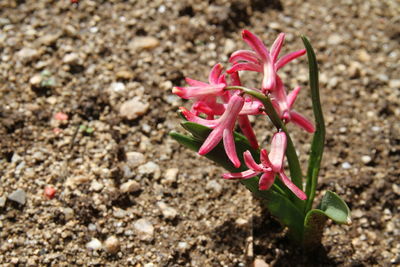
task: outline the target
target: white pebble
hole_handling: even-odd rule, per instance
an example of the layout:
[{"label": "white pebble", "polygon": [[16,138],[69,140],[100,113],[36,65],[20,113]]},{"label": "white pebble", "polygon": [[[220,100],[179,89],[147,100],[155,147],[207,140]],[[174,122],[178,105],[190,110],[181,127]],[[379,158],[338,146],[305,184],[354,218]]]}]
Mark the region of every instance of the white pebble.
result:
[{"label": "white pebble", "polygon": [[86,244],[86,248],[90,250],[100,250],[102,248],[102,244],[98,239],[94,238],[91,241]]},{"label": "white pebble", "polygon": [[120,82],[113,82],[112,84],[111,82],[110,89],[112,91],[117,92],[124,91],[126,87],[125,87],[124,83]]},{"label": "white pebble", "polygon": [[123,117],[129,120],[133,120],[146,113],[149,107],[150,106],[148,102],[144,102],[140,97],[135,97],[125,102],[121,105],[119,112],[121,117]]},{"label": "white pebble", "polygon": [[349,162],[346,162],[342,163],[342,168],[345,169],[350,169],[351,168],[351,164]]},{"label": "white pebble", "polygon": [[151,161],[143,165],[139,166],[138,171],[138,173],[144,175],[153,174],[154,178],[158,179],[160,176],[160,166],[155,163]]},{"label": "white pebble", "polygon": [[166,219],[174,219],[177,215],[177,211],[173,208],[168,206],[165,202],[160,201],[156,203],[158,204],[157,205],[161,211],[163,215]]},{"label": "white pebble", "polygon": [[151,222],[143,218],[136,221],[133,226],[137,233],[140,240],[152,240],[153,238],[154,232],[154,228]]},{"label": "white pebble", "polygon": [[372,158],[371,157],[367,155],[363,155],[361,158],[362,162],[365,164],[367,164],[371,162]]},{"label": "white pebble", "polygon": [[133,180],[129,180],[128,182],[123,183],[120,187],[121,192],[125,193],[136,192],[140,190],[140,184],[137,182]]},{"label": "white pebble", "polygon": [[139,166],[145,162],[145,158],[144,154],[143,154],[139,152],[128,152],[126,153],[127,163],[130,168],[134,168],[138,166]]}]

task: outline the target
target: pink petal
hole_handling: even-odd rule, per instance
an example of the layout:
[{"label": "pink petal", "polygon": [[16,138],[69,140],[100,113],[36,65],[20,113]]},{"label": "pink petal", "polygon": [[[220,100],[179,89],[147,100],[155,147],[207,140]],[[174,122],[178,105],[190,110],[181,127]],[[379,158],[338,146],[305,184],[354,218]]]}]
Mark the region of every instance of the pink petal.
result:
[{"label": "pink petal", "polygon": [[267,150],[266,149],[262,149],[260,152],[260,158],[262,163],[264,167],[271,167],[272,165],[269,159]]},{"label": "pink petal", "polygon": [[241,86],[241,84],[240,77],[238,72],[232,72],[231,74],[230,72],[231,84],[231,85],[236,86]]},{"label": "pink petal", "polygon": [[264,173],[263,174],[260,178],[259,183],[259,190],[268,190],[273,185],[275,177],[275,173],[273,171],[269,171]]},{"label": "pink petal", "polygon": [[307,50],[303,49],[302,50],[296,51],[288,54],[284,56],[277,61],[275,65],[275,69],[278,70],[281,68],[289,62],[305,54]]},{"label": "pink petal", "polygon": [[315,128],[313,124],[306,118],[302,115],[293,110],[291,112],[290,110],[291,121],[305,130],[310,133],[314,133],[315,132]]},{"label": "pink petal", "polygon": [[208,103],[204,101],[198,101],[192,106],[192,110],[194,110],[200,113],[203,113],[209,115],[220,115],[224,113],[225,109],[224,105],[220,103]]},{"label": "pink petal", "polygon": [[224,129],[220,127],[216,127],[209,135],[200,148],[198,152],[199,155],[204,155],[208,153],[218,145],[223,136],[223,131]]},{"label": "pink petal", "polygon": [[182,98],[187,99],[196,98],[204,96],[213,95],[218,95],[222,94],[224,89],[226,85],[224,84],[218,84],[214,85],[201,86],[181,87],[174,87],[172,91],[175,94]]},{"label": "pink petal", "polygon": [[246,179],[251,178],[258,175],[259,173],[252,170],[247,170],[242,172],[236,173],[226,173],[221,176],[225,179]]},{"label": "pink petal", "polygon": [[269,55],[269,51],[268,50],[260,39],[255,35],[249,31],[247,30],[243,30],[242,35],[243,40],[260,56],[262,60],[266,60],[267,56]]},{"label": "pink petal", "polygon": [[207,120],[199,117],[195,115],[184,107],[180,107],[179,109],[183,116],[189,121],[203,125],[208,127],[213,128],[217,126],[219,121],[217,120]]},{"label": "pink petal", "polygon": [[249,71],[262,72],[262,68],[261,65],[248,62],[242,63],[235,63],[231,68],[227,70],[227,73],[231,74],[232,73],[245,70],[245,71]]},{"label": "pink petal", "polygon": [[263,75],[262,88],[263,92],[267,91],[271,91],[275,89],[276,81],[276,73],[275,68],[273,64],[272,60],[268,54],[267,59],[268,60],[264,63],[263,68]]},{"label": "pink petal", "polygon": [[252,148],[256,149],[260,148],[259,147],[256,136],[255,134],[248,118],[248,116],[244,115],[239,115],[238,118],[238,123],[241,130],[248,140]]},{"label": "pink petal", "polygon": [[190,86],[199,87],[205,86],[209,86],[210,85],[204,82],[199,81],[189,78],[185,78],[186,83]]},{"label": "pink petal", "polygon": [[243,153],[244,160],[247,167],[255,171],[262,172],[263,170],[263,169],[260,165],[256,163],[251,154],[250,151],[247,151]]},{"label": "pink petal", "polygon": [[218,84],[218,80],[222,72],[223,68],[222,64],[218,63],[212,68],[212,69],[209,75],[209,83],[212,84]]},{"label": "pink petal", "polygon": [[275,62],[276,62],[277,59],[283,45],[284,39],[285,39],[285,35],[284,33],[280,33],[277,38],[274,42],[271,48],[271,53],[272,61]]},{"label": "pink petal", "polygon": [[289,109],[291,109],[301,89],[300,87],[297,87],[291,91],[287,97],[287,104]]},{"label": "pink petal", "polygon": [[294,184],[292,182],[285,174],[282,170],[280,173],[279,171],[279,176],[281,180],[285,185],[286,186],[300,199],[303,200],[307,199],[307,197],[305,193]]},{"label": "pink petal", "polygon": [[229,59],[229,62],[234,63],[238,62],[239,61],[248,61],[257,64],[259,64],[259,59],[258,61],[257,55],[254,51],[246,50],[239,50],[232,53],[232,54]]},{"label": "pink petal", "polygon": [[276,132],[272,138],[271,146],[271,150],[268,156],[269,159],[271,163],[271,167],[274,172],[278,172],[282,169],[284,157],[285,156],[287,141],[286,134],[283,132],[278,132],[277,134]]},{"label": "pink petal", "polygon": [[240,160],[238,158],[236,151],[235,144],[233,136],[232,130],[228,129],[224,129],[223,134],[223,139],[225,151],[228,157],[233,164],[236,168],[239,168],[241,164]]}]

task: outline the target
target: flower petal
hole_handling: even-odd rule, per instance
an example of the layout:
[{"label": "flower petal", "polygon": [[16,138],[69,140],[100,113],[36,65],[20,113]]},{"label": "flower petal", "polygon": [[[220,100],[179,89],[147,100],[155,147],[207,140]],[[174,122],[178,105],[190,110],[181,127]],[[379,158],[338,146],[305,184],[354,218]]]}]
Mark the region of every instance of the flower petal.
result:
[{"label": "flower petal", "polygon": [[301,89],[300,87],[297,87],[291,91],[287,96],[287,104],[289,109],[292,108],[293,105]]},{"label": "flower petal", "polygon": [[255,35],[249,31],[247,30],[243,30],[242,33],[242,37],[245,42],[255,51],[262,60],[266,60],[267,56],[269,55],[269,51],[268,50],[262,41]]},{"label": "flower petal", "polygon": [[282,170],[280,173],[279,171],[279,176],[281,180],[285,185],[286,186],[300,199],[303,200],[307,199],[307,197],[305,193],[294,184],[293,183],[285,174]]},{"label": "flower petal", "polygon": [[268,54],[267,59],[268,60],[264,63],[263,68],[263,72],[262,91],[264,92],[268,91],[272,91],[275,89],[276,83],[276,73],[275,68],[273,64],[272,60]]},{"label": "flower petal", "polygon": [[238,118],[238,123],[241,130],[248,140],[252,148],[256,149],[260,148],[259,147],[256,136],[254,132],[249,119],[248,116],[244,115],[239,115]]},{"label": "flower petal", "polygon": [[291,121],[305,130],[310,133],[314,133],[315,132],[315,128],[313,124],[307,118],[293,110],[290,111]]},{"label": "flower petal", "polygon": [[261,149],[260,154],[261,164],[262,162],[263,166],[271,168],[272,165],[269,159],[267,150],[265,149]]},{"label": "flower petal", "polygon": [[230,59],[229,57],[229,62],[234,63],[238,62],[239,61],[248,61],[257,64],[259,64],[259,61],[257,55],[254,51],[246,50],[238,50],[231,54]]},{"label": "flower petal", "polygon": [[186,83],[190,86],[195,86],[199,87],[204,86],[208,86],[210,85],[204,82],[199,81],[189,78],[185,78]]},{"label": "flower petal", "polygon": [[276,62],[277,59],[283,45],[285,37],[285,35],[284,33],[280,33],[277,38],[274,42],[272,46],[270,51],[272,60],[274,62]]},{"label": "flower petal", "polygon": [[212,84],[218,84],[218,81],[223,69],[223,67],[221,63],[217,63],[212,69],[209,75],[209,83]]},{"label": "flower petal", "polygon": [[285,133],[283,132],[278,132],[277,134],[276,132],[272,138],[271,145],[271,150],[268,156],[269,159],[271,163],[271,167],[274,172],[278,172],[282,169],[283,165],[283,162],[286,150],[287,142],[287,138]]},{"label": "flower petal", "polygon": [[303,49],[302,50],[296,51],[288,54],[284,56],[277,61],[275,65],[275,69],[278,70],[281,68],[289,62],[305,54],[307,50]]},{"label": "flower petal", "polygon": [[211,95],[218,95],[222,94],[226,84],[217,84],[215,85],[200,86],[180,87],[173,87],[172,92],[182,98],[187,99],[197,98],[199,97]]},{"label": "flower petal", "polygon": [[222,175],[223,179],[246,179],[251,178],[258,175],[260,173],[252,170],[247,170],[242,172],[236,173],[226,173]]},{"label": "flower petal", "polygon": [[263,169],[260,165],[256,163],[250,152],[251,151],[247,151],[243,153],[244,160],[247,167],[255,171],[262,172],[263,170]]},{"label": "flower petal", "polygon": [[216,127],[209,135],[200,148],[198,152],[199,155],[204,155],[208,153],[218,145],[218,144],[221,140],[223,136],[223,130],[225,130],[221,127]]},{"label": "flower petal", "polygon": [[268,190],[273,185],[275,177],[275,173],[273,171],[269,171],[264,173],[263,174],[260,178],[259,183],[259,190]]},{"label": "flower petal", "polygon": [[208,127],[213,128],[217,126],[219,121],[220,120],[207,120],[199,117],[195,115],[184,107],[180,107],[179,110],[185,118],[189,121],[197,123]]},{"label": "flower petal", "polygon": [[225,151],[228,157],[235,167],[238,168],[240,167],[241,163],[237,156],[235,144],[232,131],[231,129],[224,129],[223,134],[223,140]]},{"label": "flower petal", "polygon": [[247,62],[244,62],[240,63],[235,63],[231,68],[226,71],[230,74],[238,71],[244,71],[242,70],[249,71],[262,72],[262,68],[261,65],[253,63]]}]

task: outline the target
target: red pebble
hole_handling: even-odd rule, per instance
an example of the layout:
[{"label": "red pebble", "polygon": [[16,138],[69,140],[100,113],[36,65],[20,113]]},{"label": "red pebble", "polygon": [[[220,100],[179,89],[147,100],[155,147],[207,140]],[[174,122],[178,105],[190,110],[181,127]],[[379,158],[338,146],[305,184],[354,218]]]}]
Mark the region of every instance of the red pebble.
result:
[{"label": "red pebble", "polygon": [[48,186],[46,187],[45,187],[44,191],[44,195],[49,199],[53,199],[56,193],[56,189],[52,188],[54,187]]}]

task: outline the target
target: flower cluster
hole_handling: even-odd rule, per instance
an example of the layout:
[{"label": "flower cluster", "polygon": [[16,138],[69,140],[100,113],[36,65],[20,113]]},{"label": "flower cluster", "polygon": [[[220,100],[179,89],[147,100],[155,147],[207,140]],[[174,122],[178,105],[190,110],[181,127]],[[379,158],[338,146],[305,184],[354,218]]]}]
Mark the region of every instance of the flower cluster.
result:
[{"label": "flower cluster", "polygon": [[[209,75],[208,83],[186,78],[187,87],[173,87],[173,93],[185,99],[194,101],[190,110],[183,107],[179,109],[187,120],[212,128],[211,132],[197,152],[201,155],[205,155],[215,148],[222,139],[226,155],[235,167],[239,168],[241,164],[237,154],[233,134],[236,123],[253,148],[259,150],[259,145],[249,119],[249,115],[268,115],[264,109],[264,105],[259,100],[244,94],[239,90],[233,90],[242,86],[239,76],[239,71],[255,71],[263,74],[261,86],[259,89],[252,89],[270,97],[273,106],[280,119],[285,123],[292,122],[310,133],[316,131],[313,125],[307,118],[292,109],[300,90],[299,86],[288,93],[277,71],[291,61],[305,54],[304,49],[290,53],[279,58],[279,54],[284,42],[285,36],[282,32],[275,41],[269,50],[258,37],[246,29],[242,33],[243,40],[250,46],[251,50],[240,50],[233,53],[229,60],[232,66],[224,72],[223,66],[219,63],[214,66]],[[244,161],[249,170],[243,172],[223,174],[224,179],[247,179],[262,174],[259,180],[259,190],[268,190],[274,182],[276,176],[299,198],[303,200],[307,197],[284,173],[284,159],[286,151],[287,137],[283,131],[279,131],[273,135],[271,143],[272,147],[269,155],[265,149],[260,150],[260,164],[256,163],[248,150],[243,154]]]}]

